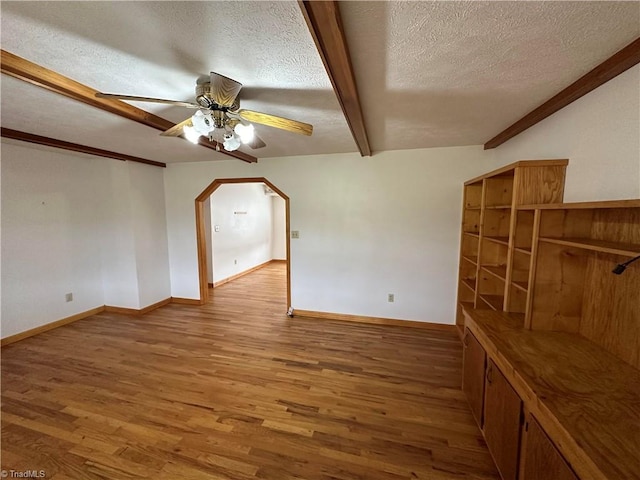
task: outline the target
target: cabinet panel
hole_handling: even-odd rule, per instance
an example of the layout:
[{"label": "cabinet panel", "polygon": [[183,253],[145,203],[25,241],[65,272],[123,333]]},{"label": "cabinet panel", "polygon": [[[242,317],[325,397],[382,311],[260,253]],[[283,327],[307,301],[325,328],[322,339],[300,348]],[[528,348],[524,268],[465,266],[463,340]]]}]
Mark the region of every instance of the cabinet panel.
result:
[{"label": "cabinet panel", "polygon": [[522,457],[523,467],[521,480],[579,480],[576,476],[534,418],[530,417],[526,434],[525,445]]},{"label": "cabinet panel", "polygon": [[515,170],[511,170],[503,176],[494,177],[485,179],[485,206],[493,207],[494,206],[511,206],[512,202],[514,177],[513,176]]},{"label": "cabinet panel", "polygon": [[482,428],[483,416],[484,384],[486,357],[485,351],[477,340],[467,328],[463,342],[464,346],[463,353],[463,383],[462,387],[470,405],[473,414],[479,426]]},{"label": "cabinet panel", "polygon": [[486,375],[484,414],[484,432],[487,445],[502,476],[503,480],[515,480],[517,476],[521,421],[522,401],[492,360],[488,360]]}]

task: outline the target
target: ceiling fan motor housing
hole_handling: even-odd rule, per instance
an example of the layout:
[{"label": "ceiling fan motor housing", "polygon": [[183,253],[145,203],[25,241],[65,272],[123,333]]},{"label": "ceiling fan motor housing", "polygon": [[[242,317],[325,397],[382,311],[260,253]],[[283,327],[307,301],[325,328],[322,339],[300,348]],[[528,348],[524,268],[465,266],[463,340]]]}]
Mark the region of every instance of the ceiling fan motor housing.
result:
[{"label": "ceiling fan motor housing", "polygon": [[236,111],[239,107],[239,100],[235,98],[233,105],[224,107],[217,104],[213,99],[214,96],[212,91],[212,87],[210,81],[205,83],[197,84],[196,87],[196,99],[197,103],[203,107],[211,110],[232,111]]}]

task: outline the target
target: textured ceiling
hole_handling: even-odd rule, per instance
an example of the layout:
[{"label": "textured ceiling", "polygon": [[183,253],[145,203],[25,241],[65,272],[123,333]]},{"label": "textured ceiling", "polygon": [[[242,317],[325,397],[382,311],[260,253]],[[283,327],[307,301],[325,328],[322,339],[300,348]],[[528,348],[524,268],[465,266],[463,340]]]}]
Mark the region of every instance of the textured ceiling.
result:
[{"label": "textured ceiling", "polygon": [[[242,151],[261,157],[354,151],[355,146],[318,53],[296,2],[11,2],[1,1],[2,48],[101,91],[182,100],[193,101],[196,79],[212,70],[240,81],[244,86],[240,96],[243,107],[314,124],[314,135],[307,137],[256,124],[257,132],[269,146],[255,151],[244,146]],[[209,149],[194,146],[180,139],[159,137],[159,131],[2,76],[2,126],[166,162],[230,159]],[[136,102],[131,104],[177,123],[192,115],[191,109]]]},{"label": "textured ceiling", "polygon": [[[478,1],[412,2],[352,2],[340,3],[371,146],[374,151],[440,146],[482,144],[640,35],[640,2],[482,2]],[[108,92],[192,101],[196,78],[213,70],[244,83],[241,106],[314,124],[314,136],[305,137],[259,125],[256,130],[269,146],[259,150],[242,149],[261,158],[280,156],[357,151],[297,2],[0,2],[2,48],[97,89]],[[160,137],[157,130],[90,107],[2,75],[2,126],[164,162],[193,161],[231,158],[177,139]],[[191,114],[184,108],[145,103],[133,104],[176,123]]]},{"label": "textured ceiling", "polygon": [[636,2],[443,1],[439,2],[343,2],[341,8],[371,145],[374,151],[412,148],[482,144],[557,93],[632,41],[640,35],[640,3]]}]

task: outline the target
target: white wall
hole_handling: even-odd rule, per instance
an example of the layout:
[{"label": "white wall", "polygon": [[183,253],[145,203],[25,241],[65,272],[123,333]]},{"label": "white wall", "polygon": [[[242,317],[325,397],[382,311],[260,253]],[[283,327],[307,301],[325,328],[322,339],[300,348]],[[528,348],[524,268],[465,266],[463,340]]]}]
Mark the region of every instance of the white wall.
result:
[{"label": "white wall", "polygon": [[271,257],[275,260],[286,260],[286,204],[283,198],[278,195],[271,195],[272,207],[272,244]]},{"label": "white wall", "polygon": [[[235,161],[177,164],[169,165],[165,173],[172,293],[176,297],[198,298],[197,258],[193,201],[215,178],[264,177],[290,197],[291,229],[300,231],[300,239],[291,239],[292,305],[299,309],[451,323],[454,316],[462,184],[465,179],[483,173],[487,168],[481,147],[460,147],[379,153],[367,159],[355,154],[327,155],[265,159],[254,166]],[[396,294],[396,303],[387,303],[387,293]]]},{"label": "white wall", "polygon": [[130,176],[131,206],[131,214],[135,243],[135,255],[139,296],[137,308],[143,308],[166,299],[170,296],[170,285],[168,255],[167,232],[163,177],[164,173],[163,169],[133,162],[127,162]]},{"label": "white wall", "polygon": [[[102,235],[107,233],[101,181],[109,176],[108,163],[85,157],[71,157],[52,151],[37,150],[2,142],[2,239],[1,254],[3,262],[1,278],[3,294],[2,311],[2,337],[7,336],[105,304],[102,280],[101,249],[103,245]],[[73,302],[65,302],[65,293],[73,293]]]},{"label": "white wall", "polygon": [[[3,338],[106,304],[131,308],[142,308],[170,296],[163,176],[163,171],[155,167],[121,162],[2,140],[2,264],[1,283],[3,293],[1,326]],[[73,293],[73,302],[65,302],[65,293]]]},{"label": "white wall", "polygon": [[518,160],[549,158],[569,158],[566,181],[565,202],[640,198],[640,66],[636,66],[617,77],[495,149],[486,152],[494,167]]},{"label": "white wall", "polygon": [[164,191],[163,170],[158,168],[131,162],[115,162],[106,160],[109,174],[104,180],[103,204],[105,225],[110,226],[102,239],[104,244],[101,250],[102,257],[103,279],[106,305],[137,309],[145,307],[170,297],[170,289],[167,236]]},{"label": "white wall", "polygon": [[101,203],[104,213],[104,221],[103,226],[105,230],[102,240],[101,254],[102,258],[104,297],[104,304],[129,308],[139,308],[139,292],[137,279],[136,254],[133,220],[131,213],[131,187],[127,165],[122,162],[110,162],[106,160],[102,161],[109,174],[104,178],[103,191],[104,199]]},{"label": "white wall", "polygon": [[245,184],[229,184],[221,185],[211,196],[211,225],[218,226],[219,231],[212,233],[213,253],[213,273],[214,283],[218,282],[271,260],[272,244],[272,204],[270,196],[265,195],[264,184],[260,183],[247,183]]}]

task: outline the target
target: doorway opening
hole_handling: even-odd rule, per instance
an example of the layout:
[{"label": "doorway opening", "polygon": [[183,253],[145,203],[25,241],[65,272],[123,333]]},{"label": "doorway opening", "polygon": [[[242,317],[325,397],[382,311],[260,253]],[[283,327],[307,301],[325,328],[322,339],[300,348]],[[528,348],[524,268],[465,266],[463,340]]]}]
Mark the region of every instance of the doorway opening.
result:
[{"label": "doorway opening", "polygon": [[206,304],[209,299],[209,283],[208,278],[209,252],[207,246],[207,223],[205,217],[205,204],[213,193],[221,186],[227,184],[262,183],[284,200],[285,220],[286,285],[287,305],[287,311],[291,308],[290,256],[290,212],[289,197],[280,190],[265,178],[262,177],[258,178],[246,178],[216,179],[195,199],[196,217],[196,230],[199,280],[200,304]]}]

